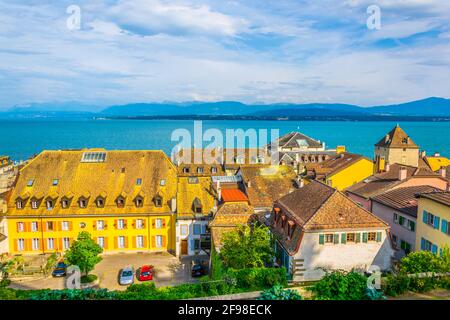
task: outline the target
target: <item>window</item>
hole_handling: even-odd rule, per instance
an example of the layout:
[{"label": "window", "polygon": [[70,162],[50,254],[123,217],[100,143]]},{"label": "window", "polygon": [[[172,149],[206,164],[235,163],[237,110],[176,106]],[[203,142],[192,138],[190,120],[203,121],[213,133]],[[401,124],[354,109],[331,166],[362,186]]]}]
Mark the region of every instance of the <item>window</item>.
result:
[{"label": "window", "polygon": [[405,225],[405,218],[403,216],[399,216],[398,223],[403,226]]},{"label": "window", "polygon": [[448,221],[444,219],[442,221],[441,227],[441,231],[445,234],[450,235],[450,225],[449,221]]},{"label": "window", "polygon": [[123,236],[119,236],[118,239],[118,248],[125,248],[125,237]]},{"label": "window", "polygon": [[196,235],[200,235],[201,233],[201,225],[199,224],[193,224],[193,234]]},{"label": "window", "polygon": [[183,237],[184,236],[188,234],[188,226],[183,224],[184,225],[180,225],[180,233]]},{"label": "window", "polygon": [[54,226],[52,221],[48,221],[47,223],[46,221],[46,227],[47,231],[52,231],[54,230]]},{"label": "window", "polygon": [[38,201],[37,200],[33,200],[32,199],[31,204],[32,209],[37,209],[38,207]]},{"label": "window", "polygon": [[198,184],[199,182],[199,181],[198,177],[189,177],[188,179],[188,183],[191,184]]},{"label": "window", "polygon": [[411,251],[411,244],[403,240],[401,240],[400,243],[400,248],[406,253],[404,254],[409,254]]},{"label": "window", "polygon": [[64,237],[63,240],[63,249],[66,250],[70,248],[70,239],[68,237]]},{"label": "window", "polygon": [[124,219],[120,219],[118,220],[117,221],[117,229],[122,230],[120,229],[124,229],[124,225],[125,225]]},{"label": "window", "polygon": [[140,197],[139,197],[135,199],[135,203],[136,207],[142,207],[143,205],[143,199]]},{"label": "window", "polygon": [[96,222],[96,229],[99,230],[104,230],[105,224],[104,220],[99,220],[97,221]]},{"label": "window", "polygon": [[355,233],[347,233],[346,238],[346,242],[355,242]]},{"label": "window", "polygon": [[97,244],[102,248],[106,247],[105,246],[105,241],[104,237],[98,237],[97,240]]},{"label": "window", "polygon": [[158,207],[162,207],[162,198],[158,196],[155,198],[155,206]]},{"label": "window", "polygon": [[137,219],[136,222],[136,226],[135,224],[136,229],[143,229],[144,227],[144,221],[141,219]]},{"label": "window", "polygon": [[24,223],[22,222],[18,222],[17,225],[17,231],[20,232],[24,232]]},{"label": "window", "polygon": [[421,238],[421,250],[423,250],[437,253],[437,246],[435,245],[431,242],[423,238]]},{"label": "window", "polygon": [[159,219],[159,218],[155,220],[155,228],[157,229],[161,229],[163,226],[163,219]]},{"label": "window", "polygon": [[117,200],[117,205],[119,208],[123,208],[125,204],[125,199],[121,197],[120,196]]},{"label": "window", "polygon": [[334,235],[332,234],[325,234],[325,243],[333,243],[334,241]]},{"label": "window", "polygon": [[192,249],[190,250],[200,250],[200,240],[198,239],[192,239],[191,246],[192,244]]},{"label": "window", "polygon": [[423,214],[423,221],[426,225],[427,224],[435,229],[439,229],[440,223],[440,218],[426,211],[424,211]]},{"label": "window", "polygon": [[68,231],[69,229],[69,222],[67,221],[62,221],[61,224],[61,229],[64,231]]},{"label": "window", "polygon": [[59,182],[59,180],[57,179],[53,179],[52,185],[55,186],[57,186]]},{"label": "window", "polygon": [[104,199],[100,197],[98,198],[97,199],[96,204],[98,208],[103,208],[104,206]]},{"label": "window", "polygon": [[165,179],[161,179],[160,182],[160,186],[165,186],[166,184],[166,180]]},{"label": "window", "polygon": [[52,210],[53,208],[53,201],[51,200],[47,200],[46,202],[46,206],[48,210]]},{"label": "window", "polygon": [[54,250],[54,238],[48,238],[47,241],[47,249],[50,250]]},{"label": "window", "polygon": [[204,171],[203,167],[198,167],[197,169],[197,173],[201,173],[200,174],[204,172]]},{"label": "window", "polygon": [[69,206],[69,201],[67,199],[63,199],[61,202],[62,209],[63,208],[68,208]]},{"label": "window", "polygon": [[376,232],[369,232],[368,235],[368,241],[376,241]]},{"label": "window", "polygon": [[218,171],[217,167],[212,167],[211,169],[211,173],[215,174],[215,173],[219,172]]},{"label": "window", "polygon": [[407,225],[408,225],[408,229],[411,231],[415,231],[415,222],[410,220],[408,220]]},{"label": "window", "polygon": [[156,247],[160,248],[163,247],[163,237],[160,235],[158,235],[154,238],[156,238]]},{"label": "window", "polygon": [[184,167],[183,169],[183,173],[189,173],[190,171],[189,167]]},{"label": "window", "polygon": [[35,250],[39,250],[39,239],[37,238],[33,238],[32,241],[32,250],[37,251]]},{"label": "window", "polygon": [[137,178],[136,183],[136,185],[140,186],[141,184],[142,186],[142,179],[141,178]]},{"label": "window", "polygon": [[397,246],[398,240],[397,236],[393,234],[392,235],[392,242],[393,242],[395,246]]},{"label": "window", "polygon": [[22,239],[18,239],[17,242],[17,247],[18,251],[24,251],[25,247],[25,240],[21,238]]},{"label": "window", "polygon": [[83,198],[79,200],[79,207],[82,208],[86,208],[87,204],[87,200]]},{"label": "window", "polygon": [[33,186],[34,182],[34,181],[35,180],[31,179],[27,181],[27,186],[29,187]]},{"label": "window", "polygon": [[393,216],[393,221],[396,223],[398,223],[398,219],[399,217],[397,213],[394,213]]},{"label": "window", "polygon": [[34,221],[32,222],[31,223],[31,231],[33,232],[37,232],[38,230],[38,222]]},{"label": "window", "polygon": [[84,222],[80,222],[79,225],[80,228],[82,229],[86,228],[86,223]]},{"label": "window", "polygon": [[144,246],[144,240],[143,236],[137,236],[136,239],[136,248],[143,248]]},{"label": "window", "polygon": [[16,203],[16,208],[19,209],[23,209],[23,201],[22,200],[18,200]]},{"label": "window", "polygon": [[92,163],[99,162],[105,162],[106,158],[106,153],[104,152],[87,152],[83,154],[81,162],[88,162]]}]

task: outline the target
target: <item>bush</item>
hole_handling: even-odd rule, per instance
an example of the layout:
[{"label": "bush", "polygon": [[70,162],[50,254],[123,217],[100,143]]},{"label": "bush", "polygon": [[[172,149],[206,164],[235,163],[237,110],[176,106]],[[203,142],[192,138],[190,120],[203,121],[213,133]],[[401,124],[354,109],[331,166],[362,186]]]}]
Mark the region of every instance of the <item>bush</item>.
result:
[{"label": "bush", "polygon": [[91,283],[97,280],[98,277],[96,275],[92,274],[87,274],[89,275],[85,275],[81,276],[80,282],[84,284],[89,283]]},{"label": "bush", "polygon": [[325,276],[319,281],[310,287],[309,289],[314,293],[315,299],[322,300],[367,300],[368,298],[366,294],[367,283],[367,279],[364,275],[353,271],[349,272],[338,270],[327,272]]},{"label": "bush", "polygon": [[407,291],[409,287],[410,279],[405,273],[401,273],[396,275],[391,274],[387,274],[384,283],[382,286],[384,293],[390,296],[394,297]]},{"label": "bush", "polygon": [[213,247],[211,251],[211,265],[210,278],[214,280],[219,280],[223,279],[226,273],[226,267],[225,267],[219,254],[215,251],[214,246]]},{"label": "bush", "polygon": [[263,289],[269,288],[275,285],[280,285],[284,286],[287,284],[286,271],[284,268],[249,268],[245,269],[236,270],[230,269],[228,273],[230,277],[236,279],[237,287],[241,288],[258,290]]},{"label": "bush", "polygon": [[283,287],[279,285],[276,285],[271,288],[267,290],[263,291],[258,300],[302,300],[301,296],[297,291],[289,289],[283,289]]}]

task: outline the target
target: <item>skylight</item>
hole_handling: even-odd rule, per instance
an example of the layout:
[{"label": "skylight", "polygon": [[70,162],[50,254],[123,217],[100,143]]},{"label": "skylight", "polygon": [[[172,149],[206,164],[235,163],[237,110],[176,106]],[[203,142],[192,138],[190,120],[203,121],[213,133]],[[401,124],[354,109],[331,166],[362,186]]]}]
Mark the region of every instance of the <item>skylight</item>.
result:
[{"label": "skylight", "polygon": [[106,153],[104,152],[85,152],[83,154],[81,162],[87,162],[94,163],[105,162],[106,158]]}]

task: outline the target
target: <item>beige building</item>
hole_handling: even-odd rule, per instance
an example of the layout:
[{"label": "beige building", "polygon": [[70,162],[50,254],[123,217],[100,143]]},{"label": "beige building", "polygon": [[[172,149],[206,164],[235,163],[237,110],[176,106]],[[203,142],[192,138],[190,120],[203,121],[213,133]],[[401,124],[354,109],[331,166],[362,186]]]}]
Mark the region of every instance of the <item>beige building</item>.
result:
[{"label": "beige building", "polygon": [[375,145],[375,157],[376,169],[379,171],[384,171],[386,164],[395,164],[395,163],[414,167],[418,167],[419,163],[419,147],[414,142],[398,124],[397,126],[388,133]]}]

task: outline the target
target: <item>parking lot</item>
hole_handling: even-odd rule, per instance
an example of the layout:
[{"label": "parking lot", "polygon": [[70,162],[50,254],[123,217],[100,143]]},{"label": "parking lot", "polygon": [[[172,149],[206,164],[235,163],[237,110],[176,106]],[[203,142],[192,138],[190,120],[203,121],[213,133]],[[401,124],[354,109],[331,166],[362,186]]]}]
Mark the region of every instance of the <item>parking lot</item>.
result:
[{"label": "parking lot", "polygon": [[[133,266],[135,270],[144,265],[150,265],[154,266],[154,282],[157,287],[195,282],[196,280],[191,277],[191,263],[194,258],[188,257],[180,259],[168,253],[120,253],[116,254],[111,254],[103,255],[103,260],[99,263],[91,273],[97,275],[99,280],[99,287],[111,290],[125,290],[127,286],[119,286],[118,279],[119,270],[128,266]],[[10,287],[18,289],[63,289],[65,286],[64,278],[41,277],[32,279],[12,279]],[[139,283],[136,278],[134,283]],[[207,259],[207,257],[201,257],[199,258]]]}]

